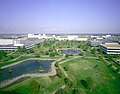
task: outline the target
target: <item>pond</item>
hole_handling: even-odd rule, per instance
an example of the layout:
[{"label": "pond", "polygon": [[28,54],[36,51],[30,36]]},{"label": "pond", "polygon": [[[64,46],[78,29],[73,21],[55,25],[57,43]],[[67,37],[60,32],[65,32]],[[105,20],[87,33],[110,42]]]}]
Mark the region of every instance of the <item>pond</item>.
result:
[{"label": "pond", "polygon": [[64,50],[59,50],[61,54],[80,54],[80,51],[76,49],[62,49]]},{"label": "pond", "polygon": [[51,69],[51,65],[54,60],[26,60],[28,61],[24,61],[18,64],[8,67],[2,69],[2,74],[0,76],[0,82],[5,81],[3,80],[8,80],[22,75],[25,74],[40,73],[40,71],[41,67],[43,71],[42,72],[42,73],[46,73]]}]

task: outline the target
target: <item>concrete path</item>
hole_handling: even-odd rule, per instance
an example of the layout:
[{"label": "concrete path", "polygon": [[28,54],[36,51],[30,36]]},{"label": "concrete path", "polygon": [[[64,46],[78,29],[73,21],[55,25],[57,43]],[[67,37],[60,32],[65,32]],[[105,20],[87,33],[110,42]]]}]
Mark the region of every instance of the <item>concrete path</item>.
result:
[{"label": "concrete path", "polygon": [[[0,88],[2,88],[9,85],[18,80],[25,77],[41,77],[48,76],[52,76],[56,75],[56,70],[54,64],[62,59],[61,57],[60,59],[58,59],[52,63],[51,67],[51,71],[47,73],[40,73],[28,74],[24,74],[22,75],[9,80],[6,80],[0,83]],[[37,57],[36,59],[38,59]],[[46,60],[48,60],[47,58]],[[11,66],[13,66],[12,64]],[[6,67],[8,67],[7,65]],[[4,66],[3,68],[5,68]],[[18,63],[17,62],[17,64],[18,64]],[[9,66],[10,66],[10,65],[9,64]]]},{"label": "concrete path", "polygon": [[[9,85],[14,82],[24,77],[39,77],[48,76],[52,76],[56,75],[56,70],[54,64],[59,61],[65,58],[64,55],[62,58],[56,59],[57,60],[53,62],[51,66],[51,71],[47,73],[42,73],[28,74],[24,74],[18,77],[14,78],[10,80],[6,80],[0,83],[0,88],[2,88],[8,85]],[[63,72],[66,77],[68,77],[68,75],[64,69],[62,68],[60,64],[61,64],[74,59],[77,58],[97,58],[95,57],[89,57],[79,56],[75,56],[70,59],[60,62],[59,65],[60,70]],[[14,66],[12,65],[17,64],[23,62],[22,61],[12,64],[2,67],[3,68],[9,67],[10,66]],[[36,58],[31,58],[34,59]],[[38,59],[37,57],[36,59]],[[42,59],[41,57],[40,59]],[[27,60],[29,60],[28,58]],[[48,60],[47,58],[46,60]],[[23,61],[25,61],[24,59]],[[44,58],[44,60],[45,60],[45,59]],[[55,60],[55,59],[54,58],[54,60]]]}]

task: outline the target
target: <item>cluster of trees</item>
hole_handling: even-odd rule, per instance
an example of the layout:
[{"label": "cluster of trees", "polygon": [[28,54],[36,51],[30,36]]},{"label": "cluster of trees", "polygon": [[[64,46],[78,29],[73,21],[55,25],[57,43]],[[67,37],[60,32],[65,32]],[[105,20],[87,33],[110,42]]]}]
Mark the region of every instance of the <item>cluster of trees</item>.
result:
[{"label": "cluster of trees", "polygon": [[73,80],[68,79],[70,78],[65,78],[64,80],[65,84],[69,87],[73,87],[74,85],[72,81]]},{"label": "cluster of trees", "polygon": [[[34,50],[29,50],[28,54],[29,53],[35,53],[36,57],[40,57],[40,55],[49,55],[51,57],[56,57],[54,56],[59,55],[59,52],[56,50],[60,48],[64,48],[69,47],[67,48],[73,47],[77,47],[83,49],[84,51],[88,49],[89,47],[86,42],[71,41],[65,41],[51,40],[46,40],[42,43],[38,44],[34,47]],[[22,49],[19,50],[21,51],[25,51],[25,49],[20,50]],[[83,53],[79,54],[82,55],[83,55]],[[71,56],[74,54],[70,54]],[[68,57],[67,55],[66,57]]]},{"label": "cluster of trees", "polygon": [[7,57],[7,53],[3,51],[0,51],[0,59],[5,58],[3,57]]},{"label": "cluster of trees", "polygon": [[77,44],[77,48],[79,48],[83,50],[83,51],[87,51],[89,48],[89,47],[86,42],[82,42],[82,40],[79,44],[78,46]]},{"label": "cluster of trees", "polygon": [[7,59],[6,60],[7,57],[7,52],[1,51],[0,52],[0,58],[4,63]]},{"label": "cluster of trees", "polygon": [[27,50],[24,45],[23,47],[18,46],[18,52],[21,53],[25,53]]},{"label": "cluster of trees", "polygon": [[90,78],[92,77],[88,77],[85,79],[80,80],[81,83],[84,87],[86,89],[92,90],[93,86],[94,88],[94,83],[92,79]]}]

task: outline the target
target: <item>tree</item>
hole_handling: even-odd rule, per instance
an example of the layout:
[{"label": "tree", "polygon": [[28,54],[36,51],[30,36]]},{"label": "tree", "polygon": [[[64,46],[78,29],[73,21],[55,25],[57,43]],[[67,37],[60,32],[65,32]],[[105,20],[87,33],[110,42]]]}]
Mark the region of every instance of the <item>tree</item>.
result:
[{"label": "tree", "polygon": [[82,56],[85,54],[82,52],[81,51],[79,55]]},{"label": "tree", "polygon": [[55,57],[55,53],[53,52],[52,52],[48,55],[51,57]]},{"label": "tree", "polygon": [[6,58],[7,57],[7,53],[2,51],[0,51],[0,58],[1,60],[4,56]]},{"label": "tree", "polygon": [[87,77],[86,80],[89,88],[91,91],[94,86],[94,83],[92,79],[90,78],[92,77]]},{"label": "tree", "polygon": [[81,46],[82,45],[78,45],[77,48],[80,48]]},{"label": "tree", "polygon": [[43,54],[48,55],[49,55],[49,52],[47,51]]},{"label": "tree", "polygon": [[65,66],[64,69],[66,71],[68,71],[69,67],[68,69],[68,66]]},{"label": "tree", "polygon": [[58,62],[56,62],[55,65],[57,68],[59,66]]},{"label": "tree", "polygon": [[40,85],[34,80],[30,83],[31,90],[31,94],[38,94],[40,89]]},{"label": "tree", "polygon": [[40,70],[38,71],[43,72],[43,70],[42,66],[40,66]]},{"label": "tree", "polygon": [[9,72],[11,75],[13,71],[12,68],[9,68]]},{"label": "tree", "polygon": [[69,54],[66,54],[65,57],[68,58],[69,56]]},{"label": "tree", "polygon": [[29,50],[30,53],[34,53],[34,50],[32,49]]},{"label": "tree", "polygon": [[23,53],[21,52],[26,52],[26,50],[25,46],[22,47],[18,46],[18,52]]},{"label": "tree", "polygon": [[88,86],[87,81],[83,80],[81,80],[81,84],[85,87],[84,88],[88,89]]},{"label": "tree", "polygon": [[61,88],[57,90],[55,94],[66,94],[65,90]]},{"label": "tree", "polygon": [[73,83],[69,78],[65,78],[64,80],[65,84],[66,84],[70,87],[74,86],[73,85]]},{"label": "tree", "polygon": [[62,73],[59,69],[59,71],[57,71],[57,76],[60,78],[62,78]]},{"label": "tree", "polygon": [[81,94],[79,89],[77,88],[73,88],[72,93],[73,94]]}]

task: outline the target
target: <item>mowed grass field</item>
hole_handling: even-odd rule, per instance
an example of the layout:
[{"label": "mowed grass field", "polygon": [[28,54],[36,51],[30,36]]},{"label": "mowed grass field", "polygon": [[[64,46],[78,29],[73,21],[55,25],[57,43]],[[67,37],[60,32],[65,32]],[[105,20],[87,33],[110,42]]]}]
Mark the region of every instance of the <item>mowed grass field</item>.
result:
[{"label": "mowed grass field", "polygon": [[[101,62],[100,60],[94,59],[82,59],[78,58],[80,59],[75,59],[62,64],[62,68],[63,67],[67,66],[68,67],[68,71],[66,71],[69,76],[70,79],[73,79],[77,88],[80,88],[82,93],[81,94],[85,93],[86,94],[120,94],[120,75],[117,74],[110,69],[110,67],[107,67],[105,63],[106,62]],[[85,89],[81,83],[80,80],[84,80],[88,77],[90,77],[93,81],[93,86],[92,90]],[[94,67],[97,66],[96,68]]]},{"label": "mowed grass field", "polygon": [[[66,67],[69,69],[65,72],[68,74],[68,78],[72,80],[74,83],[74,87],[78,88],[79,89],[81,93],[79,94],[120,94],[120,76],[116,73],[111,70],[111,68],[106,66],[105,62],[101,62],[100,60],[94,59],[88,58],[90,59],[82,58],[76,58],[78,59],[74,59],[61,64],[62,68]],[[54,91],[58,90],[61,86],[65,84],[64,79],[65,77],[60,78],[57,76],[53,77],[45,77],[37,78],[39,77],[31,78],[30,78],[26,80],[16,84],[10,86],[3,89],[5,91],[11,91],[17,93],[30,94],[31,92],[31,83],[33,80],[40,84],[40,89],[39,94],[53,94]],[[92,90],[86,89],[84,87],[81,83],[81,80],[85,80],[88,76],[89,77],[93,80],[93,85]],[[66,94],[73,94],[72,91],[72,87],[67,87],[65,88],[67,92]],[[95,67],[96,66],[98,67]]]},{"label": "mowed grass field", "polygon": [[40,86],[40,89],[39,94],[50,94],[58,89],[64,82],[64,80],[63,79],[56,76],[54,79],[54,80],[49,77],[40,77],[30,78],[26,80],[16,84],[10,86],[6,88],[2,89],[2,91],[9,91],[14,93],[12,94],[16,93],[25,94],[31,94],[31,83],[32,81],[36,81]]}]

